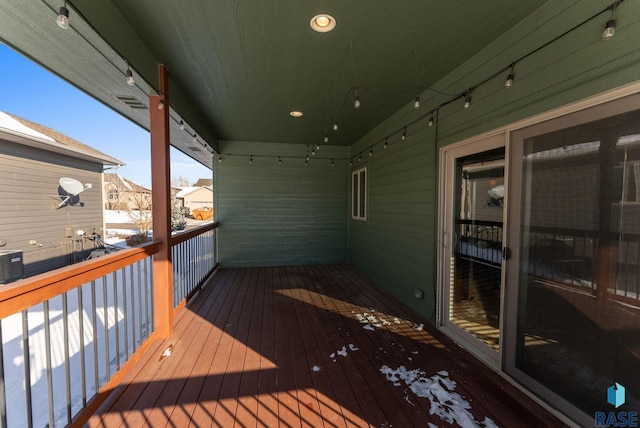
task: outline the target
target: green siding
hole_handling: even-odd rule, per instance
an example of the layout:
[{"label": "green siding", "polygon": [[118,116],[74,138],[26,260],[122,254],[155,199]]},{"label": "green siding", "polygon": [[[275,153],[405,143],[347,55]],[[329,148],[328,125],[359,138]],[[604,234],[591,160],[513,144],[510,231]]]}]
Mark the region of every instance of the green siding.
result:
[{"label": "green siding", "polygon": [[[465,111],[462,98],[442,108],[439,113],[438,134],[436,143],[436,126],[428,127],[427,118],[407,127],[407,140],[400,141],[400,129],[451,98],[427,89],[421,96],[422,108],[416,111],[408,104],[351,147],[351,154],[356,160],[352,168],[360,168],[365,161],[369,167],[369,201],[367,222],[350,221],[350,260],[357,268],[433,322],[435,313],[436,221],[438,148],[637,80],[640,75],[640,51],[636,48],[640,36],[640,2],[626,1],[617,8],[617,35],[612,41],[602,41],[600,37],[609,14],[604,14],[578,30],[516,64],[514,86],[508,90],[503,87],[507,72],[480,86],[472,94],[472,107]],[[460,94],[607,6],[609,2],[590,0],[568,2],[549,2],[433,86],[439,93]],[[374,146],[374,157],[366,156],[370,146],[389,136],[390,147],[384,150],[381,143]],[[413,288],[421,288],[425,294],[424,300],[413,297]],[[356,162],[359,153],[363,153],[363,163]]]},{"label": "green siding", "polygon": [[[218,230],[219,262],[222,267],[286,265],[332,263],[347,261],[348,194],[348,147],[322,147],[305,167],[306,147],[301,145],[252,143],[221,142],[223,163],[215,162],[216,203],[215,207],[217,218],[221,224]],[[250,153],[254,155],[252,164],[248,163]],[[278,164],[278,156],[282,156],[282,165]],[[335,158],[335,166],[331,167],[331,158]]]}]

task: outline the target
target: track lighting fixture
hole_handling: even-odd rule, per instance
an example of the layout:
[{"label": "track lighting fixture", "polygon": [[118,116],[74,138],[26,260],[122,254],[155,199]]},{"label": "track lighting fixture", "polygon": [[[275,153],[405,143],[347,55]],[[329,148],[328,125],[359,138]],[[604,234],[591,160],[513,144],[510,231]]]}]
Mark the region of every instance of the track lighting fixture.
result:
[{"label": "track lighting fixture", "polygon": [[420,97],[418,96],[416,96],[414,102],[413,107],[414,105],[414,109],[419,109],[420,107]]},{"label": "track lighting fixture", "polygon": [[69,11],[66,6],[67,6],[67,1],[65,0],[64,5],[65,6],[60,7],[58,16],[57,17],[56,21],[58,26],[63,29],[68,29],[69,27]]},{"label": "track lighting fixture", "polygon": [[428,121],[428,126],[431,127],[433,126],[434,122],[433,112],[430,116],[430,117]]},{"label": "track lighting fixture", "polygon": [[126,81],[129,86],[131,86],[135,85],[135,81],[133,75],[133,74],[130,68],[129,62],[125,60],[127,64],[126,77]]},{"label": "track lighting fixture", "polygon": [[401,140],[405,140],[407,135],[406,127],[402,129],[404,130],[403,131],[401,136]]},{"label": "track lighting fixture", "polygon": [[183,120],[181,119],[179,122],[179,126],[180,130],[184,130],[185,129],[185,125]]}]

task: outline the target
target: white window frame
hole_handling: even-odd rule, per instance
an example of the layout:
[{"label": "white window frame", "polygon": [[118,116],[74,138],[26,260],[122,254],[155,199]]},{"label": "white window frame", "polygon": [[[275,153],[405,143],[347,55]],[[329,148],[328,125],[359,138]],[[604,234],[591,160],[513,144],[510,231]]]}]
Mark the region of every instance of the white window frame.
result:
[{"label": "white window frame", "polygon": [[[367,221],[367,214],[368,188],[367,184],[368,174],[367,167],[363,167],[352,172],[351,179],[351,191],[352,189],[351,197],[351,218],[354,220],[363,221]],[[364,191],[361,190],[364,186]]]}]

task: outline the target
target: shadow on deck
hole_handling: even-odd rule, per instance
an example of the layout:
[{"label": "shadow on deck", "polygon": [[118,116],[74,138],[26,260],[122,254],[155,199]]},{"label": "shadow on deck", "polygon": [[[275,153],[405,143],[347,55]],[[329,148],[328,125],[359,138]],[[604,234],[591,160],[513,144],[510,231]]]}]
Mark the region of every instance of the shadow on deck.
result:
[{"label": "shadow on deck", "polygon": [[[386,292],[379,289],[349,265],[323,265],[319,266],[224,269],[217,272],[204,289],[178,317],[172,337],[154,346],[91,419],[89,426],[160,427],[258,426],[373,427],[495,426],[518,427],[564,426],[561,422],[431,326],[418,330],[415,326],[424,321]],[[172,348],[170,357],[160,356],[166,348]]]}]

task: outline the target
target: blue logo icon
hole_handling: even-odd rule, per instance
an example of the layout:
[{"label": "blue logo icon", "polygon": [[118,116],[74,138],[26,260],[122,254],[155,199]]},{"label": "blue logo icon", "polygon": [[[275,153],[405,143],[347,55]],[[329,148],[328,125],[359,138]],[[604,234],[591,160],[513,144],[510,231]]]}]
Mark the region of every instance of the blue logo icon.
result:
[{"label": "blue logo icon", "polygon": [[616,409],[625,403],[625,387],[616,382],[615,384],[607,389],[607,402],[611,405],[615,406]]}]

